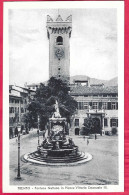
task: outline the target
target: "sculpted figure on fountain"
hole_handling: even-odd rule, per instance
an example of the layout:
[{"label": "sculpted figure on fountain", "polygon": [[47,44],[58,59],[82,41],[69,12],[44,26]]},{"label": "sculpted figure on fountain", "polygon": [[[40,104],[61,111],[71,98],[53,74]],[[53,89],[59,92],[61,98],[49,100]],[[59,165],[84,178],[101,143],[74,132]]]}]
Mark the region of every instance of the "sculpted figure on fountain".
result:
[{"label": "sculpted figure on fountain", "polygon": [[61,118],[61,116],[59,110],[59,106],[57,101],[56,99],[55,107],[55,111],[52,117],[53,118]]}]

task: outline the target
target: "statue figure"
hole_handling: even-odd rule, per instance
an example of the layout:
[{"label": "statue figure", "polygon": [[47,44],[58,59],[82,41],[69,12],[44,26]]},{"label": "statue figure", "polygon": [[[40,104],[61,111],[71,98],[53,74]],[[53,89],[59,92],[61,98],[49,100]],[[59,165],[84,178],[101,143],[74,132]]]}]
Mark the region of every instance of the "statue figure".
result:
[{"label": "statue figure", "polygon": [[48,138],[45,138],[42,143],[41,146],[44,148],[48,148],[49,143],[47,139]]},{"label": "statue figure", "polygon": [[58,150],[60,149],[58,140],[55,145],[55,149]]},{"label": "statue figure", "polygon": [[59,108],[57,100],[56,99],[55,108],[55,112],[53,114],[52,118],[61,118],[60,111],[59,113]]},{"label": "statue figure", "polygon": [[69,138],[68,140],[69,144],[69,148],[73,148],[75,145],[72,139],[73,138]]}]

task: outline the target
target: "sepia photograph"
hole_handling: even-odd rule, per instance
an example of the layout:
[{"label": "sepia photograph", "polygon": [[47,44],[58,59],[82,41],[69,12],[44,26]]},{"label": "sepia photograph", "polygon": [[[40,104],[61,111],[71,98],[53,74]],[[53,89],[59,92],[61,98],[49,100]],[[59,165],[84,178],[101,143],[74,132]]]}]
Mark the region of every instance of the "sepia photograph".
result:
[{"label": "sepia photograph", "polygon": [[124,69],[124,6],[123,2],[79,2],[61,2],[24,2],[19,3],[13,2],[8,2],[4,3],[4,30],[5,34],[4,41],[4,108],[3,151],[3,169],[7,170],[6,174],[3,173],[4,180],[3,181],[4,192],[95,192],[109,192],[118,191],[122,192],[124,188],[123,182],[124,174]]}]

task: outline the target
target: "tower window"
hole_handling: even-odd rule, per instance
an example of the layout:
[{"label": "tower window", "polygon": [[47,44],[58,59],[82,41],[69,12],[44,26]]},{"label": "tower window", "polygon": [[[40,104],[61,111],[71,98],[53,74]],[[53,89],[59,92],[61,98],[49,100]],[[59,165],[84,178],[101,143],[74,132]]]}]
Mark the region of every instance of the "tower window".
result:
[{"label": "tower window", "polygon": [[75,126],[79,126],[79,119],[75,119]]},{"label": "tower window", "polygon": [[58,36],[56,40],[56,44],[59,45],[63,45],[63,38],[60,36]]},{"label": "tower window", "polygon": [[59,76],[60,78],[60,75]]},{"label": "tower window", "polygon": [[57,69],[60,70],[60,68]]}]

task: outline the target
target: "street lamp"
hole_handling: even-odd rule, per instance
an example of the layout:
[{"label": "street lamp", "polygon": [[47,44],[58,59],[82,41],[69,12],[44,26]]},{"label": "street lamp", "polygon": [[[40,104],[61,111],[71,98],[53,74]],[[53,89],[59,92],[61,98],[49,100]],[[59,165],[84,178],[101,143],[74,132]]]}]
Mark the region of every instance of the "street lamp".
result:
[{"label": "street lamp", "polygon": [[17,127],[18,131],[18,168],[17,179],[21,179],[20,172],[20,139],[21,125],[19,123]]},{"label": "street lamp", "polygon": [[37,130],[38,136],[38,147],[39,145],[39,121],[40,119],[38,114],[38,132]]}]

